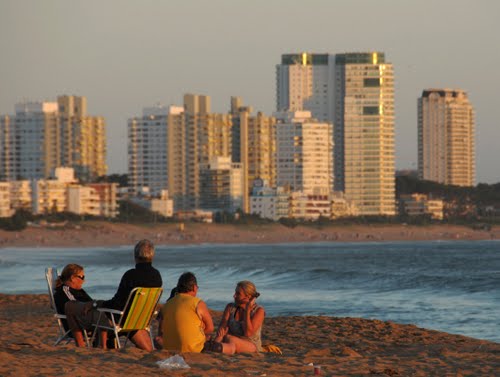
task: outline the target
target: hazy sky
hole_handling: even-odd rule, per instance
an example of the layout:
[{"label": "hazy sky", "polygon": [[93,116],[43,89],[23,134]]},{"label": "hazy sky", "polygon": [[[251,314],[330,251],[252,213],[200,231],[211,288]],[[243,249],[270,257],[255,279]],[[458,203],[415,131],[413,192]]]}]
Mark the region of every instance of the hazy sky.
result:
[{"label": "hazy sky", "polygon": [[142,115],[142,108],[156,103],[181,105],[184,92],[211,95],[213,111],[227,112],[231,95],[241,96],[245,104],[270,115],[275,109],[275,65],[279,63],[281,54],[293,52],[334,53],[365,51],[381,51],[386,53],[386,60],[394,64],[396,85],[396,168],[417,168],[417,100],[424,88],[436,87],[459,88],[467,90],[476,112],[477,182],[500,182],[500,118],[497,114],[500,107],[500,0],[327,0],[323,1],[267,0],[153,0],[87,0],[83,1],[21,0],[0,0],[0,114],[13,114],[15,103],[25,100],[54,100],[62,94],[87,96],[89,114],[105,116],[107,123],[109,173],[124,173],[127,169],[127,118]]}]

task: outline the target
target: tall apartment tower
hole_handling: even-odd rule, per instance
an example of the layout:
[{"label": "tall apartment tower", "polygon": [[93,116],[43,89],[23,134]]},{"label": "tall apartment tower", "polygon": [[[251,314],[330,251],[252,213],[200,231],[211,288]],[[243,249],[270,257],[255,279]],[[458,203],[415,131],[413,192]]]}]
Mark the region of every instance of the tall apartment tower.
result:
[{"label": "tall apartment tower", "polygon": [[61,131],[61,143],[63,146],[61,154],[61,166],[73,167],[77,178],[86,181],[91,181],[100,176],[105,175],[107,171],[106,160],[106,143],[105,122],[103,117],[87,115],[87,101],[86,97],[71,96],[58,96],[58,107]]},{"label": "tall apartment tower", "polygon": [[335,177],[335,190],[344,192],[346,197],[357,207],[359,215],[395,215],[395,153],[394,130],[394,83],[393,66],[385,61],[385,54],[378,52],[370,53],[347,53],[335,55],[334,79],[334,109],[333,114],[335,151],[334,155]]},{"label": "tall apartment tower", "polygon": [[203,189],[200,178],[201,170],[208,165],[213,157],[231,157],[231,116],[227,114],[210,113],[210,98],[206,96],[185,94],[183,107],[155,108],[145,109],[142,118],[133,118],[128,121],[128,131],[129,143],[128,147],[129,173],[132,188],[135,193],[141,192],[143,187],[148,187],[151,193],[158,195],[163,189],[168,189],[169,195],[174,201],[175,210],[187,210],[200,208],[200,196]]},{"label": "tall apartment tower", "polygon": [[395,187],[394,174],[395,170],[394,125],[394,81],[392,64],[385,62],[384,53],[373,53],[315,54],[302,53],[282,55],[281,64],[277,66],[277,110],[306,110],[311,112],[313,118],[333,124],[334,164],[334,174],[335,190],[345,192],[345,196],[355,205],[360,215],[395,215]]},{"label": "tall apartment tower", "polygon": [[271,187],[275,187],[276,175],[276,119],[259,112],[255,115],[251,115],[252,111],[251,107],[243,106],[240,97],[231,97],[232,135],[232,160],[235,164],[240,162],[243,176],[243,193],[242,210],[246,213],[250,213],[250,201],[249,197],[255,180],[260,179],[265,180]]},{"label": "tall apartment tower", "polygon": [[56,102],[28,102],[17,104],[15,108],[15,116],[0,116],[0,179],[7,180],[30,179],[43,179],[52,176],[55,168],[60,166],[73,167],[79,179],[86,181],[92,180],[106,173],[107,167],[105,163],[106,151],[105,123],[102,117],[87,116],[86,111],[86,98],[73,96],[59,96]]},{"label": "tall apartment tower", "polygon": [[425,89],[418,101],[418,162],[419,178],[434,181],[445,184],[463,186],[475,186],[475,117],[473,108],[464,90],[440,89]]},{"label": "tall apartment tower", "polygon": [[[144,108],[142,117],[131,118],[128,122],[128,170],[129,184],[135,194],[141,193],[146,186],[152,195],[160,195],[162,190],[169,189],[170,195],[175,191],[182,191],[182,176],[176,176],[169,180],[169,175],[175,170],[172,165],[176,162],[182,162],[184,142],[179,134],[183,127],[184,121],[184,108],[176,106],[165,107],[161,106]],[[169,156],[167,152],[177,153],[177,161]],[[169,182],[178,183],[180,188],[170,187]],[[170,141],[172,147],[168,148]]]},{"label": "tall apartment tower", "polygon": [[333,191],[332,142],[332,125],[327,122],[321,122],[311,117],[311,113],[306,111],[276,113],[278,123],[276,127],[277,159],[277,185],[289,188],[292,191],[313,195],[328,195]]},{"label": "tall apartment tower", "polygon": [[333,103],[332,99],[334,78],[333,73],[334,56],[329,54],[294,53],[282,55],[281,64],[276,66],[277,95],[276,111],[300,111],[305,110],[310,111],[313,117],[321,121],[332,121],[333,107]]}]

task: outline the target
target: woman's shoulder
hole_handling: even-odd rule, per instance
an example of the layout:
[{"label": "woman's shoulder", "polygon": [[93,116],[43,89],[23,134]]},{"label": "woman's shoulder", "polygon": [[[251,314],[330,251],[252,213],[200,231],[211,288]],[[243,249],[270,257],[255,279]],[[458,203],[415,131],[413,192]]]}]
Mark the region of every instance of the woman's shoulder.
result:
[{"label": "woman's shoulder", "polygon": [[234,311],[236,307],[234,303],[228,303],[225,308],[224,310],[225,312],[229,312]]},{"label": "woman's shoulder", "polygon": [[264,307],[258,304],[256,304],[252,311],[254,314],[258,312],[262,312],[265,313],[265,311]]}]

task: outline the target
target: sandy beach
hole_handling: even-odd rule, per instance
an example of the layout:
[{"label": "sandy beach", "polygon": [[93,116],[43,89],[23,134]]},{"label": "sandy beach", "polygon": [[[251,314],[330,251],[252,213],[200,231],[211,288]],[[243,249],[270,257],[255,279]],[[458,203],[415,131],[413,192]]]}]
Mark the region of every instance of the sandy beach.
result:
[{"label": "sandy beach", "polygon": [[[172,356],[168,351],[156,351],[148,353],[131,346],[121,350],[78,349],[72,343],[54,346],[56,330],[46,295],[0,295],[0,376],[118,376],[124,374],[138,376],[170,375],[179,376],[301,376],[314,375],[312,364],[321,365],[321,375],[328,376],[498,376],[500,368],[500,344],[419,328],[415,326],[355,318],[317,317],[282,317],[266,318],[263,333],[264,343],[270,343],[280,346],[283,352],[283,356],[267,353],[229,356],[218,354],[182,354],[190,369],[174,371],[159,368],[157,362]],[[220,313],[213,313],[216,320]]]},{"label": "sandy beach", "polygon": [[[330,376],[498,376],[500,368],[500,344],[391,322],[354,318],[324,317],[266,317],[263,333],[264,344],[276,344],[284,351],[282,356],[267,353],[229,356],[218,354],[182,354],[190,369],[174,371],[159,368],[157,363],[174,355],[166,351],[145,352],[130,346],[123,350],[78,349],[72,344],[54,346],[56,328],[46,295],[0,295],[0,376],[117,376],[124,373],[136,376],[168,375],[183,376],[302,376],[313,375],[313,364],[321,366],[321,375]],[[176,224],[136,225],[101,222],[87,222],[78,226],[54,227],[30,227],[20,232],[0,232],[0,247],[78,247],[130,245],[143,238],[149,238],[158,245],[179,244],[225,243],[328,242],[332,241],[351,242],[433,240],[471,240],[500,239],[500,227],[494,227],[489,231],[480,231],[458,226],[345,226],[318,228],[299,226],[291,229],[278,224],[260,226],[242,226],[187,223],[182,232]],[[213,312],[217,324],[221,312]]]},{"label": "sandy beach", "polygon": [[153,224],[137,225],[99,221],[90,221],[75,225],[67,225],[63,227],[29,227],[22,231],[12,232],[0,230],[0,247],[77,247],[132,245],[146,237],[158,245],[179,244],[224,243],[277,243],[300,242],[360,242],[383,241],[440,240],[479,240],[500,239],[500,226],[493,227],[489,230],[474,230],[470,227],[451,225],[416,226],[402,225],[362,225],[315,227],[309,226],[286,227],[280,224],[252,225],[238,225],[186,223],[182,232],[178,224]]}]

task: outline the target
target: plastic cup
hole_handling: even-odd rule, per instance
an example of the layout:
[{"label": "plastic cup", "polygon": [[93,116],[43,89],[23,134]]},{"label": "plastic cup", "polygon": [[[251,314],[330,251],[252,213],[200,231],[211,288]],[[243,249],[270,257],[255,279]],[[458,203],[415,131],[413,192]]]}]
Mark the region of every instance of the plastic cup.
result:
[{"label": "plastic cup", "polygon": [[314,365],[314,375],[321,375],[321,366],[317,365]]}]

